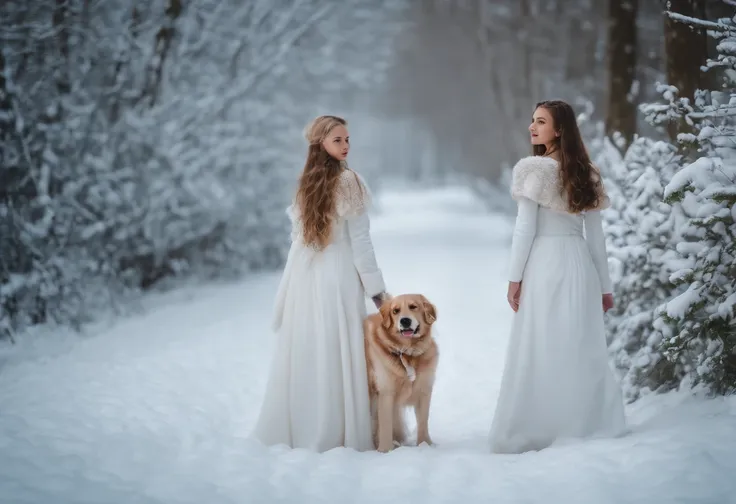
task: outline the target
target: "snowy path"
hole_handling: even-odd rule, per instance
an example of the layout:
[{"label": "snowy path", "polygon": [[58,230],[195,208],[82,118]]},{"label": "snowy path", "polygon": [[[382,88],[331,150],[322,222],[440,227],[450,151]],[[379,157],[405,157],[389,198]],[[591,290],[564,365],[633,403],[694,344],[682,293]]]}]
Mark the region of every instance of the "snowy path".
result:
[{"label": "snowy path", "polygon": [[260,274],[242,283],[183,290],[163,297],[166,302],[146,315],[132,318],[53,356],[13,362],[0,372],[0,504],[127,503],[243,503],[277,502],[392,503],[420,502],[585,504],[683,502],[736,503],[736,398],[704,401],[681,394],[646,398],[628,411],[633,433],[623,439],[580,442],[522,455],[488,455],[485,442],[499,385],[511,312],[505,304],[505,268],[511,225],[508,219],[490,215],[464,190],[384,195],[382,214],[373,221],[373,233],[379,261],[392,292],[422,292],[437,305],[441,359],[429,427],[438,447],[404,447],[386,455],[339,449],[320,455],[301,450],[267,449],[246,438],[259,407],[271,351],[270,310],[279,274]]}]

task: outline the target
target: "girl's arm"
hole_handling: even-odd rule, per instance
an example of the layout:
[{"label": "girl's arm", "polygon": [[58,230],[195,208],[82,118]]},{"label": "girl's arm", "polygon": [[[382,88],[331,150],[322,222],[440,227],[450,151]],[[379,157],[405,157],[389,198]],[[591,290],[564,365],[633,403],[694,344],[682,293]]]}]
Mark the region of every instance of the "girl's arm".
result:
[{"label": "girl's arm", "polygon": [[612,284],[609,272],[605,239],[602,226],[602,219],[601,212],[597,210],[593,210],[585,212],[584,220],[586,239],[587,244],[597,271],[601,286],[602,294],[612,293]]},{"label": "girl's arm", "polygon": [[518,199],[518,207],[516,221],[512,241],[510,262],[508,275],[510,282],[521,282],[526,265],[536,233],[538,208],[540,206],[534,201],[523,197]]}]

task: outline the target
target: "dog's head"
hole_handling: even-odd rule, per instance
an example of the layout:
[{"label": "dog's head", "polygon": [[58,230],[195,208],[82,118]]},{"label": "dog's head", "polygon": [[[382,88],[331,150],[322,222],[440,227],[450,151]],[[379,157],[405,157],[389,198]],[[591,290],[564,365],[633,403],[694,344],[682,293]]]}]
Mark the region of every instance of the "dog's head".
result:
[{"label": "dog's head", "polygon": [[380,312],[383,326],[390,335],[404,339],[419,339],[429,334],[431,326],[436,320],[437,316],[436,307],[424,296],[420,294],[404,294],[392,298],[381,305]]}]

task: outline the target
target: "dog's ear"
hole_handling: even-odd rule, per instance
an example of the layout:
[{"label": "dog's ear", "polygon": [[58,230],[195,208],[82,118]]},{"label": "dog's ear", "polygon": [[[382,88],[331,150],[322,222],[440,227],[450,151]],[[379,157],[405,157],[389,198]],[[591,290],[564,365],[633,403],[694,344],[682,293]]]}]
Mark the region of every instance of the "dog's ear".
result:
[{"label": "dog's ear", "polygon": [[387,301],[384,301],[379,309],[380,314],[382,319],[382,325],[385,329],[389,329],[393,323],[393,319],[391,315],[391,303]]},{"label": "dog's ear", "polygon": [[424,320],[426,324],[431,324],[435,322],[437,318],[437,313],[436,308],[425,296],[421,296],[423,312],[424,316]]}]

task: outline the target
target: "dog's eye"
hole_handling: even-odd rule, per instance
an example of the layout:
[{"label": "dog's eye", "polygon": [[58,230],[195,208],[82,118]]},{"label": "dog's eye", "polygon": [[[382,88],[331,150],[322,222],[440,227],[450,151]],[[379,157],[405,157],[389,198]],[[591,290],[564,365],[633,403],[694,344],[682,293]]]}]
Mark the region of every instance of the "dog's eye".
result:
[{"label": "dog's eye", "polygon": [[417,308],[417,306],[412,304],[413,305],[409,305],[409,309],[412,310],[416,310]]},{"label": "dog's eye", "polygon": [[399,313],[400,309],[398,308],[393,308],[392,312],[394,315]]}]

